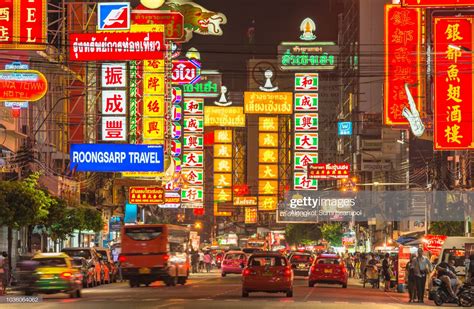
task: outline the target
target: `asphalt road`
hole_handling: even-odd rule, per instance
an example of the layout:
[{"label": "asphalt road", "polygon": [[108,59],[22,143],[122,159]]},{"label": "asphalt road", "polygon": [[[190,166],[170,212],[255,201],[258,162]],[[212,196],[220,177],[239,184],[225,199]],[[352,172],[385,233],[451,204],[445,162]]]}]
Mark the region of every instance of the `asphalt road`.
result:
[{"label": "asphalt road", "polygon": [[0,304],[0,308],[24,308],[28,307],[41,308],[134,308],[167,308],[171,309],[192,308],[223,308],[227,309],[274,308],[362,308],[377,309],[434,307],[431,301],[424,304],[408,304],[408,295],[394,292],[384,293],[382,289],[362,288],[357,280],[351,280],[347,289],[343,289],[339,286],[319,285],[309,289],[306,278],[295,277],[294,298],[288,298],[283,294],[252,293],[249,298],[241,298],[241,292],[240,275],[229,275],[222,279],[219,273],[215,272],[209,274],[194,274],[185,286],[167,287],[157,281],[149,287],[130,288],[126,282],[111,284],[82,290],[82,299],[69,299],[66,294],[48,295],[39,295],[43,298],[41,303],[35,304]]}]

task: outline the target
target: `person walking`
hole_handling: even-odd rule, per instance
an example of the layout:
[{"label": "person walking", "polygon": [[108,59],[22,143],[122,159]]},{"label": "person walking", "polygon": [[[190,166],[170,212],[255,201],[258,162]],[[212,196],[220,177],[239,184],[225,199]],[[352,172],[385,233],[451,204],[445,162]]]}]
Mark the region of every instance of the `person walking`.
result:
[{"label": "person walking", "polygon": [[203,272],[204,268],[204,253],[201,251],[200,250],[198,254],[199,256],[199,263],[198,272]]},{"label": "person walking", "polygon": [[384,279],[385,284],[384,291],[386,292],[390,291],[391,269],[390,261],[390,254],[388,253],[386,253],[382,262],[382,276]]},{"label": "person walking", "polygon": [[2,253],[0,257],[0,295],[5,295],[6,293],[6,289],[8,285],[9,281],[9,271],[8,258],[8,254],[4,251]]},{"label": "person walking", "polygon": [[418,300],[419,303],[424,303],[424,297],[426,281],[427,276],[431,270],[431,264],[429,260],[423,254],[423,249],[419,247],[418,251],[417,256],[414,260],[414,271],[416,287]]},{"label": "person walking", "polygon": [[406,279],[407,287],[409,295],[409,303],[414,302],[417,297],[416,288],[416,282],[414,270],[414,264],[416,257],[415,255],[412,255],[409,262],[407,263],[406,268]]},{"label": "person walking", "polygon": [[346,267],[348,272],[348,276],[350,279],[353,275],[353,268],[354,270],[352,258],[350,253],[347,253],[345,260]]},{"label": "person walking", "polygon": [[208,273],[212,270],[211,269],[212,257],[209,252],[206,252],[204,255],[204,262],[207,274]]},{"label": "person walking", "polygon": [[191,255],[192,271],[192,273],[196,273],[198,272],[199,258],[199,253],[197,251],[193,251]]},{"label": "person walking", "polygon": [[363,282],[365,279],[365,273],[367,261],[367,258],[365,253],[362,253],[360,257],[360,273],[359,275]]}]

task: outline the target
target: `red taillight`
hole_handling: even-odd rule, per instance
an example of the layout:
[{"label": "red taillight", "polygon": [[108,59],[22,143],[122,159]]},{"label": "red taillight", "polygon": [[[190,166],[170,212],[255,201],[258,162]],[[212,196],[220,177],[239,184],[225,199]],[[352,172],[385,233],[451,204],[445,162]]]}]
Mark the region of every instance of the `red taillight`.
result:
[{"label": "red taillight", "polygon": [[120,263],[123,263],[127,260],[125,256],[120,255],[118,260],[119,260]]},{"label": "red taillight", "polygon": [[163,260],[166,262],[169,260],[170,256],[166,254],[163,256]]},{"label": "red taillight", "polygon": [[292,271],[291,268],[286,268],[284,272],[284,276],[286,277],[290,277],[292,275]]},{"label": "red taillight", "polygon": [[72,277],[72,273],[68,272],[64,272],[60,274],[60,277],[63,279],[70,279]]},{"label": "red taillight", "polygon": [[243,273],[241,274],[244,276],[249,276],[251,273],[252,272],[248,269],[244,269]]}]

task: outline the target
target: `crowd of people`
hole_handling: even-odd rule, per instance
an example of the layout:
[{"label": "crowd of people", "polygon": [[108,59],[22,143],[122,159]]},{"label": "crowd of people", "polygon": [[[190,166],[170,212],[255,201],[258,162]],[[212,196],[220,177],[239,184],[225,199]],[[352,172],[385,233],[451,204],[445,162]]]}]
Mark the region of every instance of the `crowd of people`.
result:
[{"label": "crowd of people", "polygon": [[196,250],[191,252],[191,259],[192,273],[204,272],[205,271],[209,273],[213,268],[214,267],[216,267],[216,260],[217,256],[216,256],[209,251]]}]

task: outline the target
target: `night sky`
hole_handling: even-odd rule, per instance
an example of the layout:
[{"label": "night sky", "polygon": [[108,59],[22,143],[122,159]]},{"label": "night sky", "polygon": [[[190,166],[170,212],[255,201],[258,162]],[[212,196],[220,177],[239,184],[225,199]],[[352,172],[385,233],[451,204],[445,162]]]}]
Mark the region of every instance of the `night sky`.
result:
[{"label": "night sky", "polygon": [[[223,37],[194,35],[193,39],[184,48],[195,47],[200,51],[204,69],[219,69],[223,74],[223,81],[231,91],[244,90],[246,83],[246,60],[253,57],[258,58],[275,58],[278,44],[282,41],[299,41],[299,27],[302,20],[308,16],[316,22],[317,29],[316,33],[318,41],[337,41],[337,17],[338,11],[337,0],[310,0],[304,1],[284,0],[195,0],[195,2],[210,10],[224,13],[229,21],[222,27],[224,32]],[[255,20],[256,35],[254,47],[249,47],[247,32],[253,20]]]}]

